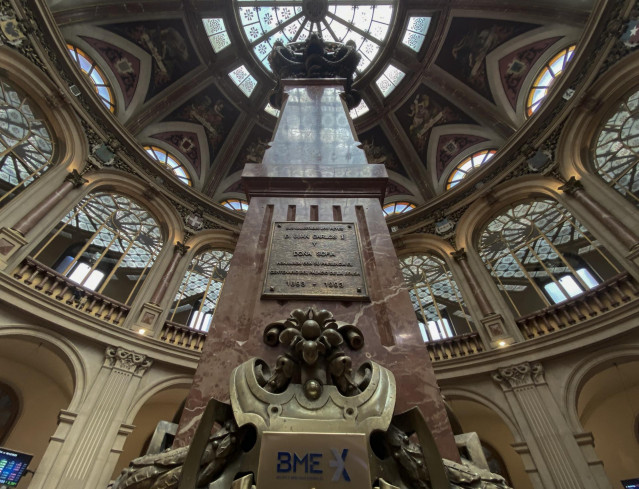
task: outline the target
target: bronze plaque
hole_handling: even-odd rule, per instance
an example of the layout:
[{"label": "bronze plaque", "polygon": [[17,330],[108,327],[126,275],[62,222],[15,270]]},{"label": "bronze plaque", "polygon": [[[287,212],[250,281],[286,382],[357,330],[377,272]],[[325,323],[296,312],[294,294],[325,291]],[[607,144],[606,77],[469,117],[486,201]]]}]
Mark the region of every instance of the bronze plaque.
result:
[{"label": "bronze plaque", "polygon": [[368,299],[361,257],[361,249],[359,235],[355,223],[349,222],[276,222],[273,226],[263,291],[263,297],[282,298],[350,299]]}]

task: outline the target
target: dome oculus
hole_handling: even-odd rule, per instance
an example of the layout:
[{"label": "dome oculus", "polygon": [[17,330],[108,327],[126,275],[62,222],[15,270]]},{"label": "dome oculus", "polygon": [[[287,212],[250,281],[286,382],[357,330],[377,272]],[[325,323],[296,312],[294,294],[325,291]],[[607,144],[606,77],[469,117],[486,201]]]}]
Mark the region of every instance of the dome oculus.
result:
[{"label": "dome oculus", "polygon": [[365,71],[378,55],[388,35],[394,17],[396,0],[376,1],[373,5],[361,4],[345,4],[338,0],[235,0],[238,18],[245,36],[255,55],[266,69],[270,71],[267,61],[267,57],[276,41],[286,43],[306,40],[312,32],[318,33],[325,41],[345,42],[353,39],[362,58],[358,66],[358,73]]}]

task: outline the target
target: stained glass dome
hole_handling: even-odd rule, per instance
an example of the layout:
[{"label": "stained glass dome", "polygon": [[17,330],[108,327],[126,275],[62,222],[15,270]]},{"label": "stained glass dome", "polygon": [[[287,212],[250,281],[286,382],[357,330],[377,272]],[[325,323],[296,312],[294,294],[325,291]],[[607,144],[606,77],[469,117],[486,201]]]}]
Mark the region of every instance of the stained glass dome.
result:
[{"label": "stained glass dome", "polygon": [[285,43],[306,40],[313,31],[327,41],[345,42],[351,39],[355,42],[362,58],[358,66],[358,73],[365,71],[378,56],[390,31],[396,11],[396,0],[378,0],[369,4],[356,2],[347,3],[342,0],[235,0],[237,17],[252,51],[265,68],[270,71],[267,58],[275,42],[279,40]]}]

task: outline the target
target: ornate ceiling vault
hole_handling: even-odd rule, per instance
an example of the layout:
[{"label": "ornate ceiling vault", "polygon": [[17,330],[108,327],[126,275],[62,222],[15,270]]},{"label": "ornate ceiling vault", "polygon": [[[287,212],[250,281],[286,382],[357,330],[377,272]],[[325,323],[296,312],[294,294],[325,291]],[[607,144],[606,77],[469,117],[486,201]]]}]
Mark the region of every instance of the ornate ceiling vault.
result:
[{"label": "ornate ceiling vault", "polygon": [[[229,198],[245,198],[240,179],[245,162],[260,162],[276,122],[275,111],[266,104],[275,82],[265,59],[275,41],[300,41],[317,31],[327,40],[354,41],[362,56],[355,83],[365,103],[352,113],[359,138],[370,162],[386,164],[391,179],[387,191],[387,202],[407,201],[420,205],[467,192],[468,183],[446,191],[447,182],[456,165],[480,151],[498,150],[489,166],[497,166],[510,158],[517,135],[532,130],[539,115],[527,116],[526,106],[529,90],[543,66],[561,51],[576,44],[574,59],[583,60],[579,49],[586,45],[610,3],[591,0],[471,0],[278,0],[97,2],[70,0],[49,0],[47,4],[56,25],[49,28],[58,43],[69,44],[87,55],[106,77],[113,95],[114,115],[92,103],[99,118],[115,117],[124,132],[141,144],[134,158],[147,158],[143,145],[167,152],[188,174],[193,190],[218,203]],[[178,179],[172,179],[171,188],[189,195]],[[418,209],[400,220],[424,214]]]}]

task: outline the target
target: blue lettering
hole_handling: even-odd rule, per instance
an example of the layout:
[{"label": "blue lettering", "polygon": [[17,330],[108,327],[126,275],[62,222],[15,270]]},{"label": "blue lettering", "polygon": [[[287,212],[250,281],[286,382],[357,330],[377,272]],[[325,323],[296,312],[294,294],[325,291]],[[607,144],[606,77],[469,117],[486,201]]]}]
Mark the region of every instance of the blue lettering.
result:
[{"label": "blue lettering", "polygon": [[277,472],[282,473],[291,472],[291,457],[290,453],[286,452],[278,452],[278,457]]},{"label": "blue lettering", "polygon": [[321,474],[323,473],[322,469],[318,469],[318,467],[321,462],[322,454],[320,453],[311,453],[310,456],[310,473],[315,474]]},{"label": "blue lettering", "polygon": [[297,454],[295,452],[294,457],[293,468],[293,472],[297,472],[297,469],[298,463],[304,465],[304,472],[308,474],[308,454],[303,457],[304,458],[299,458]]}]

